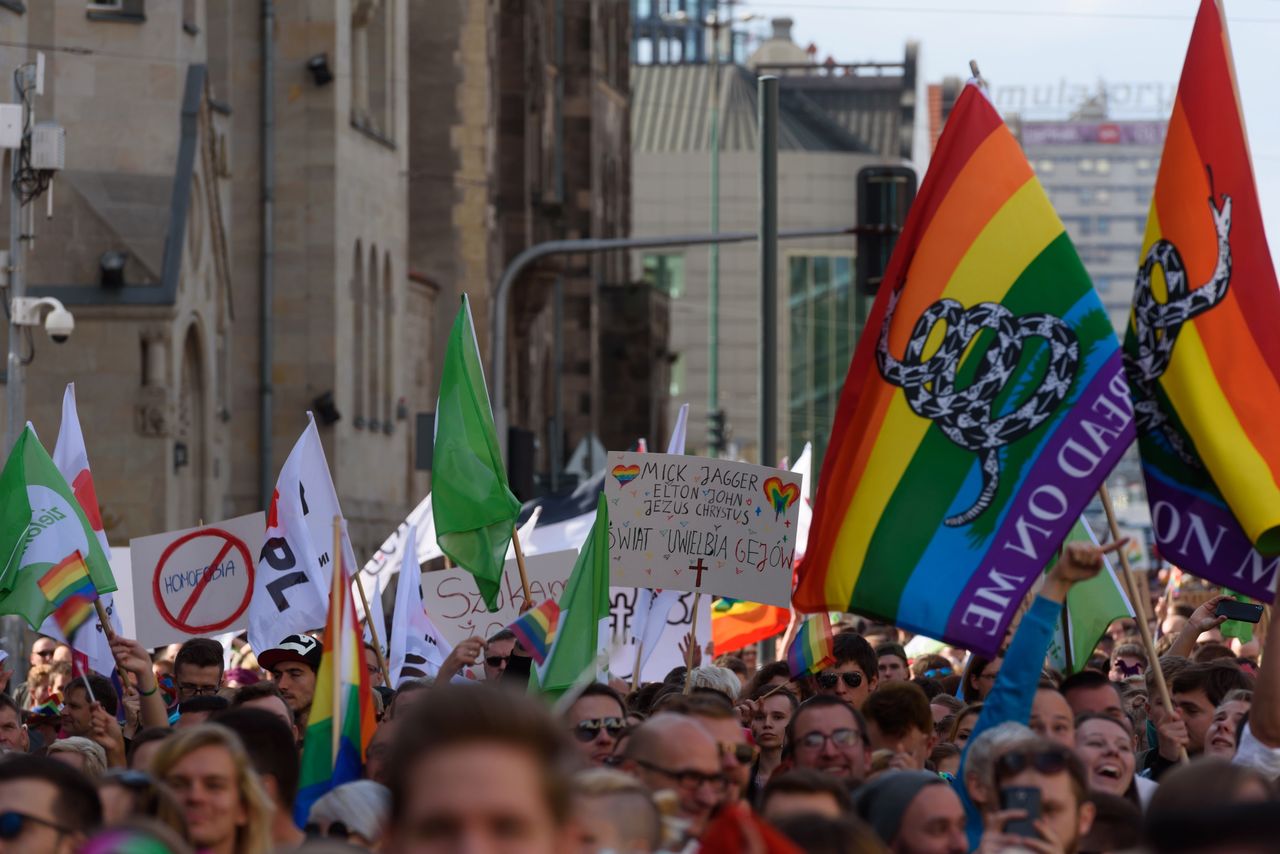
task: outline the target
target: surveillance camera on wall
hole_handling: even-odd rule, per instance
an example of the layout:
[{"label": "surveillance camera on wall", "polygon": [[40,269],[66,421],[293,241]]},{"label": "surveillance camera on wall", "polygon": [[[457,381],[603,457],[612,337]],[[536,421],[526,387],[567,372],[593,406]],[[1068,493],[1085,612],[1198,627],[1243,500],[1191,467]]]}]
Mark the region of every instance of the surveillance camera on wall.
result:
[{"label": "surveillance camera on wall", "polygon": [[12,325],[17,326],[27,326],[32,327],[41,325],[41,314],[43,309],[49,309],[43,321],[45,331],[53,342],[61,344],[66,342],[74,332],[75,324],[74,317],[59,300],[51,297],[38,298],[20,297],[12,301]]}]

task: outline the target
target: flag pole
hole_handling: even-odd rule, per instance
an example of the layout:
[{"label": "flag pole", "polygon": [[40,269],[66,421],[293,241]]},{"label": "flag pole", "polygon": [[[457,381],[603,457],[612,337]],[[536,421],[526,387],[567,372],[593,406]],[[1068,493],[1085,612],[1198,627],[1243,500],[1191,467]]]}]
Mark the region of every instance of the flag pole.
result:
[{"label": "flag pole", "polygon": [[643,638],[636,638],[636,650],[635,661],[632,680],[632,691],[638,691],[640,685],[642,662],[642,656]]},{"label": "flag pole", "polygon": [[[341,663],[337,649],[326,650],[331,656],[330,688],[332,696],[331,741],[332,748],[331,761],[336,763],[340,748],[341,722],[341,694],[338,672]],[[342,536],[341,517],[335,514],[334,525],[333,578],[331,583],[330,604],[330,614],[333,614],[333,596],[349,596],[349,589],[344,592],[342,587],[346,583],[343,565]],[[333,632],[334,637],[328,637],[334,621],[331,616],[326,622],[325,643],[335,646],[341,645],[341,631]],[[340,623],[344,616],[340,611],[337,616]]]},{"label": "flag pole", "polygon": [[375,653],[378,666],[384,680],[384,684],[388,689],[392,687],[386,660],[383,654],[377,629],[373,622],[368,600],[361,578],[363,571],[359,569],[355,575],[356,586],[360,597]]},{"label": "flag pole", "polygon": [[[109,617],[104,607],[100,598],[95,598],[94,603],[99,623],[108,642],[109,646],[114,643],[116,636],[111,626]],[[112,649],[113,659],[120,674],[122,681],[125,680],[125,675],[126,671],[114,649]],[[73,638],[67,638],[68,643],[74,645]]]},{"label": "flag pole", "polygon": [[523,551],[520,542],[518,531],[518,527],[513,526],[513,530],[512,541],[514,549],[525,601],[526,607],[531,607],[533,602],[529,584]]},{"label": "flag pole", "polygon": [[697,636],[696,631],[699,608],[702,595],[699,591],[695,596],[692,611],[689,638],[689,645],[686,651],[686,670],[683,694],[687,695],[691,693],[692,688],[691,679],[692,681],[693,660],[697,645]]},{"label": "flag pole", "polygon": [[[1146,616],[1146,608],[1142,603],[1141,591],[1138,587],[1125,550],[1121,547],[1117,552],[1125,581],[1126,589],[1130,596],[1133,605],[1140,634],[1154,677],[1160,701],[1166,715],[1172,716],[1174,711],[1168,687],[1161,668]],[[1100,485],[1098,492],[1107,520],[1113,542],[1119,542],[1120,534],[1114,511],[1105,482]],[[1180,761],[1185,763],[1189,760],[1185,747],[1180,747]]]}]

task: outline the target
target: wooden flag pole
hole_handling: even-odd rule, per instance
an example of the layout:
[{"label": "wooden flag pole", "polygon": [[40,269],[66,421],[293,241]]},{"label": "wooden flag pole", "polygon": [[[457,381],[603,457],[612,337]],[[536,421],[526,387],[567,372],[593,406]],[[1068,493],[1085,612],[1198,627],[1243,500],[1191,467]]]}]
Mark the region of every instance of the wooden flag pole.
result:
[{"label": "wooden flag pole", "polygon": [[688,696],[691,692],[692,686],[691,682],[692,678],[693,662],[694,655],[697,648],[697,640],[696,627],[702,593],[695,593],[689,636],[689,645],[686,651],[686,670],[683,694]]},{"label": "wooden flag pole", "polygon": [[632,691],[638,691],[640,686],[642,662],[642,654],[643,638],[637,638],[636,643],[636,651],[632,682]]},{"label": "wooden flag pole", "polygon": [[512,541],[514,549],[525,601],[525,607],[522,611],[532,607],[533,602],[529,584],[523,551],[521,546],[517,527],[513,527]]},{"label": "wooden flag pole", "polygon": [[[1125,582],[1126,589],[1130,596],[1133,605],[1140,634],[1154,677],[1160,701],[1166,715],[1173,716],[1174,710],[1168,687],[1159,663],[1159,660],[1146,616],[1143,593],[1139,588],[1130,565],[1125,549],[1121,548],[1117,552]],[[1120,538],[1119,528],[1106,485],[1102,483],[1099,488],[1098,494],[1104,509],[1113,542],[1118,542]],[[1180,761],[1186,763],[1189,758],[1186,750],[1183,746],[1180,750]]]},{"label": "wooden flag pole", "polygon": [[[332,661],[331,675],[332,711],[331,727],[332,731],[332,756],[335,761],[339,754],[342,725],[341,703],[343,691],[339,688],[338,669],[341,665],[341,661],[335,657]],[[345,574],[343,564],[341,516],[334,515],[334,548],[332,555],[333,577],[331,583],[331,600],[329,610],[333,611],[333,597],[339,594],[345,582]],[[327,619],[324,643],[335,644],[340,640],[336,637],[329,637],[328,629],[333,621]],[[343,595],[349,595],[348,588]],[[343,620],[340,614],[339,621]],[[331,654],[336,651],[330,650]]]},{"label": "wooden flag pole", "polygon": [[758,701],[761,702],[777,693],[785,688],[789,688],[795,680],[793,679],[788,679],[788,680],[775,686],[758,698]]},{"label": "wooden flag pole", "polygon": [[378,666],[384,681],[384,685],[388,688],[392,688],[387,662],[383,653],[377,628],[373,622],[368,600],[362,582],[362,570],[357,570],[355,577],[356,585],[364,611],[366,622],[370,630],[370,634],[375,653]]}]

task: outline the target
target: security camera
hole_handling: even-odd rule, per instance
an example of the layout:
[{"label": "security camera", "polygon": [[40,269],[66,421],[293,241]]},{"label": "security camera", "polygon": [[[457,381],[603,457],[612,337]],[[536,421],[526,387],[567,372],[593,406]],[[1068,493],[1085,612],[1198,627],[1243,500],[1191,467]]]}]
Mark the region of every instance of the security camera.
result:
[{"label": "security camera", "polygon": [[64,343],[71,337],[75,327],[74,316],[60,304],[47,314],[44,325],[46,332],[52,341],[59,344]]},{"label": "security camera", "polygon": [[42,309],[49,309],[43,323],[47,333],[52,341],[59,344],[64,343],[71,337],[75,327],[74,317],[59,300],[51,297],[36,298],[20,297],[12,300],[11,321],[13,325],[33,327],[40,325]]}]

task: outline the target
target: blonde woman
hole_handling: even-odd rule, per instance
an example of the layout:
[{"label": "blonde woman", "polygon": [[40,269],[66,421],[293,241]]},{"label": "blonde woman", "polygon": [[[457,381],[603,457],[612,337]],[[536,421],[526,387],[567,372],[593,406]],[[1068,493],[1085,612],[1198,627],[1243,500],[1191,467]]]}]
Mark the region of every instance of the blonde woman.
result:
[{"label": "blonde woman", "polygon": [[107,756],[103,747],[90,739],[83,737],[68,737],[54,742],[48,749],[47,753],[49,757],[72,766],[83,773],[92,781],[97,781],[107,770]]},{"label": "blonde woman", "polygon": [[242,743],[232,731],[217,724],[201,724],[178,732],[163,742],[150,764],[155,776],[171,788],[180,800],[188,826],[188,839],[195,847],[210,854],[264,854],[270,849],[271,802],[253,770]]}]

